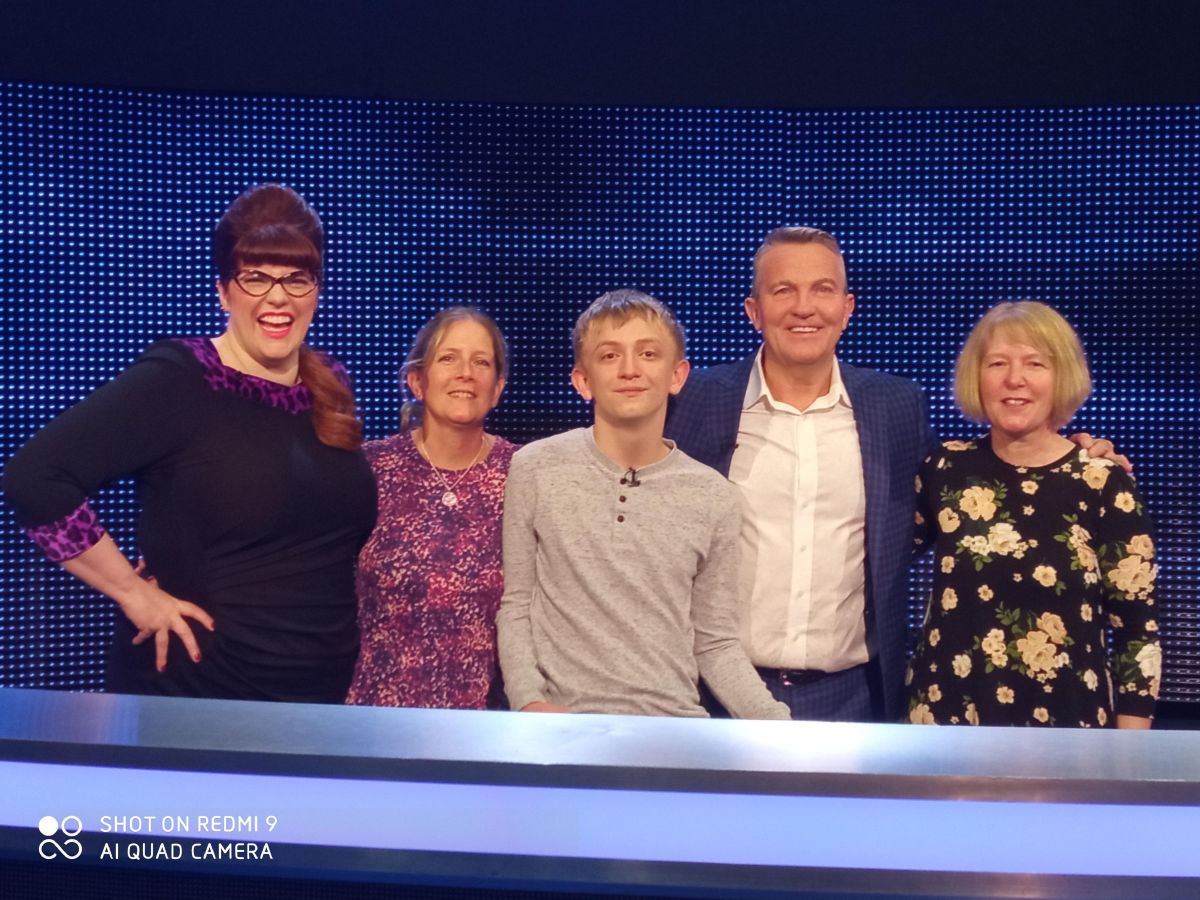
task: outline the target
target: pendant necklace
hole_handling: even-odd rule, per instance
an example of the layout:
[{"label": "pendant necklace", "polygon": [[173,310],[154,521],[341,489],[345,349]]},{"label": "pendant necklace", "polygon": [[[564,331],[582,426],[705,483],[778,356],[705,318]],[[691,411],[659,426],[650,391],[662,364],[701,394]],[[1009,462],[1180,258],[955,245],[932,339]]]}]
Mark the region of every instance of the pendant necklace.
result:
[{"label": "pendant necklace", "polygon": [[452,484],[447,479],[441,470],[433,463],[424,446],[424,440],[414,441],[420,454],[429,464],[443,485],[444,491],[440,498],[442,505],[450,509],[457,508],[459,501],[455,491],[479,460],[486,445],[486,435],[481,440],[480,448],[472,462]]}]

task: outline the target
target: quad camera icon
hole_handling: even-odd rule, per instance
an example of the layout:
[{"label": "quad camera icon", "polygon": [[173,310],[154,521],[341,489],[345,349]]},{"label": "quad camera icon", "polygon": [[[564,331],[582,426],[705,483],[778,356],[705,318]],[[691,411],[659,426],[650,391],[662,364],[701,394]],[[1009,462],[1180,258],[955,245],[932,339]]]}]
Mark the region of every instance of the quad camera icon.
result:
[{"label": "quad camera icon", "polygon": [[[43,859],[52,860],[61,857],[68,860],[77,860],[83,851],[82,843],[75,837],[83,831],[82,823],[79,817],[72,815],[65,816],[60,822],[55,816],[45,815],[38,821],[38,830],[44,838],[39,844],[38,849],[39,854]],[[61,842],[54,837],[60,833],[65,837]]]}]

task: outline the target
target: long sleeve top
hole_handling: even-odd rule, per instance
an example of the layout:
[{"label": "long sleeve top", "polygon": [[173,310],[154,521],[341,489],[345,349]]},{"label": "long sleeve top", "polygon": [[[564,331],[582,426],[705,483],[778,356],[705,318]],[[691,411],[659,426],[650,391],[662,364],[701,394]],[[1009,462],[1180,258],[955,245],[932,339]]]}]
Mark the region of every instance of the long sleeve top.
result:
[{"label": "long sleeve top", "polygon": [[98,487],[121,477],[134,477],[141,507],[137,539],[149,571],[167,593],[196,603],[214,616],[216,631],[193,626],[204,659],[195,665],[174,637],[165,674],[154,671],[154,641],[132,647],[133,626],[120,616],[111,654],[106,687],[120,692],[340,703],[346,694],[358,648],[354,578],[355,559],[375,520],[375,490],[370,470],[362,454],[320,444],[311,422],[312,395],[305,385],[282,386],[224,367],[210,339],[197,338],[155,342],[131,367],[53,420],[12,457],[5,469],[4,489],[19,521],[53,561],[71,558],[95,544],[105,532],[86,502]]},{"label": "long sleeve top", "polygon": [[987,436],[973,442],[950,441],[924,465],[919,483],[918,540],[933,540],[935,555],[934,587],[923,631],[908,674],[909,720],[916,723],[1102,726],[1114,724],[1112,712],[1152,717],[1162,673],[1155,590],[1157,564],[1152,525],[1131,477],[1107,460],[1090,458],[1077,448],[1045,466],[1014,466],[995,456]]},{"label": "long sleeve top", "polygon": [[737,491],[717,473],[674,448],[665,459],[636,471],[636,485],[596,446],[591,429],[578,429],[527,445],[513,457],[506,492],[503,540],[505,588],[497,623],[501,666],[510,703],[515,710],[535,701],[548,701],[581,712],[691,716],[706,716],[698,698],[697,679],[702,676],[724,706],[736,717],[787,719],[787,708],[772,698],[740,647],[736,615],[737,549],[740,520]]}]

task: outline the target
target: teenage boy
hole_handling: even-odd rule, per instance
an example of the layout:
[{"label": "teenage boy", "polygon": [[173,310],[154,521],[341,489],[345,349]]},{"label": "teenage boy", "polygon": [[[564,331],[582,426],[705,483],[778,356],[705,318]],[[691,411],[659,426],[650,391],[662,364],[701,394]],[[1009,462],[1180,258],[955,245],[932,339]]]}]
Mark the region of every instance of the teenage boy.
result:
[{"label": "teenage boy", "polygon": [[513,457],[506,490],[504,525],[505,590],[497,620],[500,661],[510,705],[516,710],[690,716],[707,716],[697,697],[699,676],[735,717],[789,719],[788,708],[772,698],[740,646],[736,611],[740,517],[738,492],[713,470],[691,459],[663,438],[668,397],[679,392],[688,374],[682,330],[667,307],[641,292],[624,290],[603,294],[582,315],[575,325],[573,384],[584,399],[594,403],[594,425],[528,444]]}]

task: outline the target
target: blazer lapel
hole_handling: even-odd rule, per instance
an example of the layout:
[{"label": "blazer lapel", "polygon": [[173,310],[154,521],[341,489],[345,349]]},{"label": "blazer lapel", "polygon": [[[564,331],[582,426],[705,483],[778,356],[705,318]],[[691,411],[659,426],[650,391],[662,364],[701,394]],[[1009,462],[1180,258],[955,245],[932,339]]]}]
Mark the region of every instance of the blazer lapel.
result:
[{"label": "blazer lapel", "polygon": [[716,435],[720,443],[717,452],[719,463],[717,467],[723,476],[728,477],[733,453],[736,448],[741,416],[747,385],[755,360],[756,354],[725,368],[720,374],[715,393],[713,415]]},{"label": "blazer lapel", "polygon": [[890,490],[889,441],[886,402],[865,386],[870,375],[843,364],[841,374],[852,404],[860,445],[866,501],[866,525],[867,559],[870,560],[886,524],[886,508]]}]

